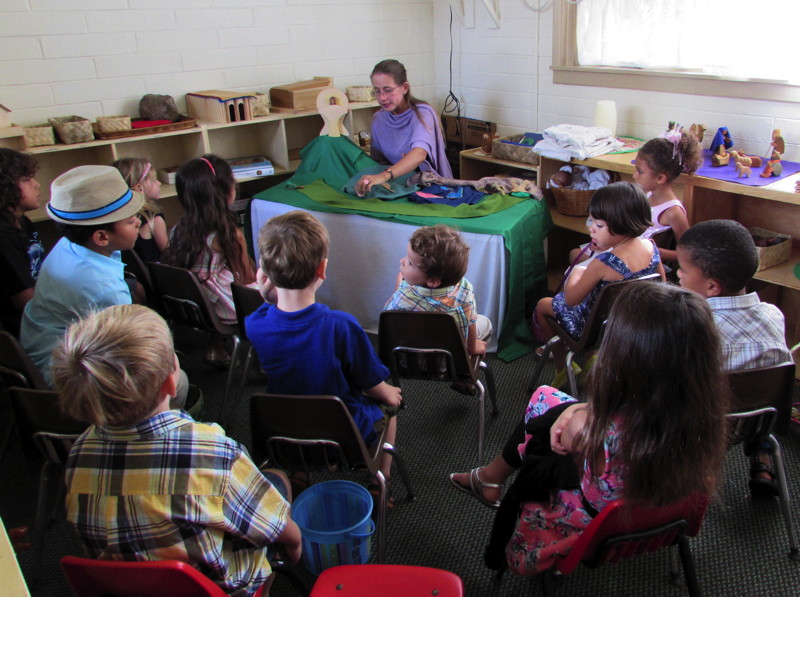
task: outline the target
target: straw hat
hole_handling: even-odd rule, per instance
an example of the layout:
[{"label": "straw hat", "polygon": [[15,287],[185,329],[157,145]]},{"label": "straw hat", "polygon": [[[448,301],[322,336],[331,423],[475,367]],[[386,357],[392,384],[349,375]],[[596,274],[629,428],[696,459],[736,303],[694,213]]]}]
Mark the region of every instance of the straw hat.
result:
[{"label": "straw hat", "polygon": [[51,184],[50,192],[51,198],[46,207],[49,216],[57,222],[75,225],[96,225],[116,222],[137,214],[144,204],[143,195],[130,189],[118,170],[112,166],[88,165],[74,168],[57,177]]}]

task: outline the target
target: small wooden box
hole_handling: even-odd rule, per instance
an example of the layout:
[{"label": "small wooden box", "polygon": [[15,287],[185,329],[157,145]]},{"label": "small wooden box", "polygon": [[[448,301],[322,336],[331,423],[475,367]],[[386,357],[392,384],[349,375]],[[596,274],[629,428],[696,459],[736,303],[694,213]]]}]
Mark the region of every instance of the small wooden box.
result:
[{"label": "small wooden box", "polygon": [[251,101],[252,95],[216,90],[209,90],[186,94],[187,108],[190,116],[207,122],[220,123],[234,123],[253,119]]},{"label": "small wooden box", "polygon": [[776,238],[783,238],[783,241],[769,246],[757,246],[759,260],[758,271],[780,264],[788,260],[791,255],[792,243],[792,239],[790,235],[783,234],[758,227],[747,228],[754,240]]},{"label": "small wooden box", "polygon": [[282,112],[315,109],[317,97],[322,90],[333,85],[333,79],[329,77],[316,77],[311,80],[302,81],[280,86],[276,86],[270,89],[270,95],[273,112]]}]

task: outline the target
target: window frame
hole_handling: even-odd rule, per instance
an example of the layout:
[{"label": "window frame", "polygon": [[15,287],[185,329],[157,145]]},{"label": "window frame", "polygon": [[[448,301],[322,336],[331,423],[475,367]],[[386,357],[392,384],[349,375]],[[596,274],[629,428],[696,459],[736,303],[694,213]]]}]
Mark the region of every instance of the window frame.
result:
[{"label": "window frame", "polygon": [[578,64],[576,36],[577,18],[577,5],[557,0],[553,7],[553,44],[552,63],[553,83],[558,84],[589,86],[724,97],[800,103],[800,86],[785,82],[769,80],[739,79],[700,73],[693,73],[675,70],[651,70],[594,66],[582,66]]}]

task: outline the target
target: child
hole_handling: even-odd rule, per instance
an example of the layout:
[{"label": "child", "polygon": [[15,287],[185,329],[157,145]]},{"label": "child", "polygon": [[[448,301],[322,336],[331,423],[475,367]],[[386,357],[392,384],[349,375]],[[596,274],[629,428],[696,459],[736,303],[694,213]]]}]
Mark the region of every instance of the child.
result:
[{"label": "child", "polygon": [[92,313],[70,326],[54,354],[53,374],[64,412],[75,418],[92,424],[73,446],[66,465],[67,517],[76,527],[90,557],[106,560],[134,561],[181,560],[192,565],[232,595],[253,595],[270,576],[269,544],[281,543],[290,562],[300,558],[300,531],[290,517],[287,486],[279,473],[266,478],[252,462],[243,446],[227,437],[219,425],[194,422],[185,412],[168,409],[178,382],[179,366],[168,325],[157,313],[141,305],[120,305]]},{"label": "child", "polygon": [[[293,211],[271,219],[262,228],[258,239],[260,266],[256,274],[259,288],[266,301],[277,303],[263,305],[245,320],[247,337],[251,342],[267,375],[269,392],[296,395],[336,395],[345,402],[367,445],[372,446],[382,431],[386,430],[386,441],[394,445],[397,419],[391,409],[384,410],[381,405],[396,408],[401,404],[401,390],[386,383],[390,373],[378,358],[366,334],[354,317],[315,302],[315,293],[326,277],[329,238],[326,228],[307,212]],[[384,452],[381,469],[387,480],[390,474],[391,457]]]},{"label": "child", "polygon": [[141,225],[138,239],[133,249],[145,264],[159,261],[161,254],[168,246],[168,234],[164,216],[159,207],[154,203],[160,196],[161,182],[157,179],[156,172],[149,160],[142,158],[122,158],[111,164],[118,169],[130,188],[144,195],[145,203],[139,214]]},{"label": "child", "polygon": [[[171,232],[169,246],[161,257],[164,263],[189,269],[195,273],[222,323],[232,324],[237,322],[230,284],[255,285],[255,271],[253,263],[247,253],[246,241],[230,208],[236,196],[236,184],[230,165],[223,159],[213,154],[186,162],[180,168],[176,177],[176,189],[184,214]],[[222,337],[213,337],[206,354],[206,361],[214,365],[224,366],[231,362]]]},{"label": "child", "polygon": [[[676,243],[689,226],[685,208],[677,197],[671,183],[682,173],[693,174],[702,164],[702,150],[698,141],[691,133],[684,133],[678,128],[674,128],[660,137],[649,140],[640,149],[634,162],[633,181],[646,192],[651,208],[651,223],[641,237],[647,239],[671,229]],[[585,263],[598,251],[592,249],[579,258],[580,248],[570,252],[570,262]],[[662,261],[675,263],[678,255],[672,249],[658,248]]]},{"label": "child", "polygon": [[33,296],[36,283],[44,257],[44,249],[32,223],[24,212],[37,209],[40,205],[39,191],[40,185],[35,179],[38,163],[35,157],[5,148],[0,148],[0,320],[4,328],[15,336],[19,336],[20,322],[23,309]]},{"label": "child", "polygon": [[[572,398],[549,387],[541,387],[533,394],[526,416],[527,424],[516,429],[502,453],[485,467],[449,477],[454,487],[495,508],[504,482],[529,459],[527,430],[539,430],[555,454],[573,454],[574,461],[564,458],[578,478],[577,489],[548,489],[544,497],[534,501],[525,495],[522,483],[530,477],[519,477],[508,493],[516,492],[520,500],[503,499],[501,514],[510,508],[513,520],[504,540],[500,539],[500,553],[514,573],[531,574],[547,570],[558,558],[568,553],[593,516],[612,501],[623,497],[628,504],[668,505],[695,494],[712,494],[728,448],[726,427],[727,387],[719,368],[719,340],[708,305],[694,294],[669,284],[637,282],[621,292],[614,304],[588,387],[588,404],[577,404]],[[540,418],[555,420],[551,427],[536,427]],[[703,386],[703,390],[686,390],[686,386]],[[558,408],[558,417],[549,415]]]},{"label": "child", "polygon": [[484,355],[487,347],[486,342],[492,335],[492,325],[487,317],[477,314],[473,286],[465,277],[469,256],[469,248],[455,229],[444,225],[421,227],[411,235],[405,257],[400,260],[400,271],[395,292],[386,303],[383,310],[444,311],[453,315],[457,322],[466,342],[469,353],[475,355]]},{"label": "child", "polygon": [[[649,140],[642,146],[634,162],[635,169],[632,179],[647,193],[651,208],[651,216],[652,224],[642,236],[648,239],[671,228],[677,243],[689,226],[684,206],[677,198],[672,184],[682,173],[693,174],[702,164],[702,150],[696,138],[691,133],[684,133],[678,128],[674,128],[660,137]],[[659,248],[661,259],[667,263],[677,261],[677,254],[675,250]]]},{"label": "child", "polygon": [[50,384],[50,357],[53,349],[61,339],[68,325],[91,311],[113,305],[132,303],[131,290],[126,282],[120,251],[132,248],[136,242],[140,223],[137,215],[144,201],[142,195],[130,190],[117,170],[109,166],[90,165],[77,167],[57,177],[51,184],[51,199],[47,206],[47,212],[63,235],[43,262],[35,294],[24,308],[20,334],[21,344],[46,380]]},{"label": "child", "polygon": [[[589,205],[589,230],[597,249],[605,252],[597,254],[586,267],[574,267],[566,280],[563,289],[553,298],[543,298],[537,304],[535,317],[541,330],[542,342],[549,340],[554,334],[544,317],[551,316],[575,338],[581,336],[588,315],[600,290],[608,283],[639,277],[657,272],[665,278],[657,247],[652,241],[639,238],[651,222],[649,205],[642,189],[632,183],[618,182],[602,187],[596,191]],[[563,345],[554,350],[557,367],[564,368]]]},{"label": "child", "polygon": [[[740,223],[730,220],[709,220],[697,224],[688,229],[679,242],[677,250],[679,284],[707,298],[721,336],[723,370],[730,371],[768,367],[793,361],[785,341],[784,316],[776,306],[761,301],[755,292],[746,293],[746,285],[752,278],[758,267],[758,253],[751,235]],[[750,489],[754,496],[776,496],[778,492],[767,444],[763,442],[760,453],[756,448],[745,447],[751,461]]]}]

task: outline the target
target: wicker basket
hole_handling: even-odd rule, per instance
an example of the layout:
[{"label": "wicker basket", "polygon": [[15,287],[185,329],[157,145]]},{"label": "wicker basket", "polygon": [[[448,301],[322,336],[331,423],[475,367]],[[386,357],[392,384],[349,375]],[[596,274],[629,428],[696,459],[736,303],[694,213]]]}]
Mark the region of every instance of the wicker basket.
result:
[{"label": "wicker basket", "polygon": [[372,93],[371,95],[372,87],[370,86],[348,86],[345,91],[348,100],[352,102],[369,102],[373,100]]},{"label": "wicker basket", "polygon": [[752,227],[748,229],[754,240],[759,239],[783,238],[784,240],[776,244],[768,246],[757,246],[758,258],[759,258],[758,271],[780,264],[788,260],[791,256],[792,244],[792,239],[790,235],[783,234],[758,227]]},{"label": "wicker basket", "polygon": [[48,118],[48,122],[52,125],[61,141],[66,144],[71,144],[90,141],[94,140],[94,136],[91,123],[88,119],[75,115],[62,117]]},{"label": "wicker basket", "polygon": [[588,208],[589,204],[596,190],[575,190],[567,188],[551,188],[553,193],[557,208],[560,213],[567,216],[583,217],[589,215]]},{"label": "wicker basket", "polygon": [[98,116],[97,121],[98,131],[105,133],[116,132],[128,130],[131,130],[131,117],[127,115],[113,115],[109,116]]},{"label": "wicker basket", "polygon": [[270,112],[270,99],[268,94],[254,92],[252,96],[251,105],[252,113],[253,117],[268,116]]},{"label": "wicker basket", "polygon": [[39,124],[41,125],[24,126],[24,136],[26,148],[49,145],[55,144],[55,134],[52,126],[48,124]]}]

